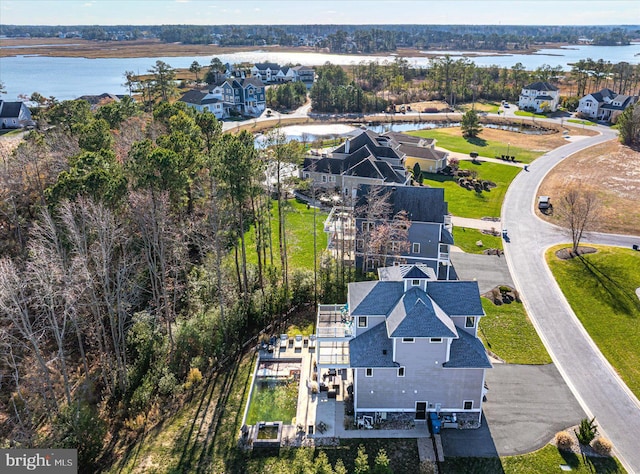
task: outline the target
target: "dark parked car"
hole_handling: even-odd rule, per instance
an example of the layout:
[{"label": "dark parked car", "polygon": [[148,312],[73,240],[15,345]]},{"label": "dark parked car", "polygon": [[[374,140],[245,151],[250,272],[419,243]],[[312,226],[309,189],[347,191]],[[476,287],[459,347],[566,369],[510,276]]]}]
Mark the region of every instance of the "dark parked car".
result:
[{"label": "dark parked car", "polygon": [[538,208],[541,210],[545,210],[550,208],[551,207],[550,198],[549,196],[539,196],[538,201]]}]

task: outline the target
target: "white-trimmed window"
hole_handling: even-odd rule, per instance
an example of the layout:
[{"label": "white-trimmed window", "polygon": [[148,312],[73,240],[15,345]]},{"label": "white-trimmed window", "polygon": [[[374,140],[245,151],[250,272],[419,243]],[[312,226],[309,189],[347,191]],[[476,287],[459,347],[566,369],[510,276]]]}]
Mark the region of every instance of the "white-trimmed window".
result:
[{"label": "white-trimmed window", "polygon": [[358,319],[358,327],[361,328],[366,328],[368,325],[368,320],[367,316],[359,316]]},{"label": "white-trimmed window", "polygon": [[362,231],[366,232],[370,232],[374,230],[374,223],[372,222],[366,222],[366,221],[362,223]]},{"label": "white-trimmed window", "polygon": [[336,182],[336,176],[332,175],[331,177],[330,175],[330,182]]},{"label": "white-trimmed window", "polygon": [[475,327],[475,322],[476,318],[471,316],[467,316],[465,322],[465,327],[467,328],[471,328]]},{"label": "white-trimmed window", "polygon": [[466,410],[472,410],[473,408],[473,400],[464,400],[463,403],[463,409]]},{"label": "white-trimmed window", "polygon": [[364,247],[364,240],[362,239],[357,239],[356,242],[356,250],[358,251],[362,251]]},{"label": "white-trimmed window", "polygon": [[430,338],[430,343],[442,343],[443,339],[440,337],[436,337],[434,338]]},{"label": "white-trimmed window", "polygon": [[402,339],[403,344],[404,343],[414,343],[415,341],[416,340],[412,337],[406,337]]},{"label": "white-trimmed window", "polygon": [[311,178],[310,177],[310,173],[306,172],[304,174],[304,178],[307,179]]},{"label": "white-trimmed window", "polygon": [[397,372],[397,376],[400,377],[404,377],[405,375],[405,367],[399,367]]},{"label": "white-trimmed window", "polygon": [[366,368],[365,371],[365,376],[368,377],[373,377],[373,369],[371,368]]},{"label": "white-trimmed window", "polygon": [[327,177],[326,175],[322,175],[322,182],[325,183],[327,182]]},{"label": "white-trimmed window", "polygon": [[413,243],[412,246],[412,253],[420,253],[420,243]]},{"label": "white-trimmed window", "polygon": [[420,280],[418,279],[413,279],[412,282],[412,286],[419,286],[420,284]]}]

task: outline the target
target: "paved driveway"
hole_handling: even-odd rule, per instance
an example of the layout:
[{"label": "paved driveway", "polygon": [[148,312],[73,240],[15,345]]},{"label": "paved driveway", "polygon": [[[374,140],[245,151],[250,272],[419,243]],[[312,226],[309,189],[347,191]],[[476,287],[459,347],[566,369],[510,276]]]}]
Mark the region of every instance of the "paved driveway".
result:
[{"label": "paved driveway", "polygon": [[500,257],[493,255],[470,254],[459,252],[451,252],[451,258],[456,274],[460,280],[477,280],[481,295],[485,293],[497,286],[504,285],[515,286],[509,272],[508,266],[504,257]]},{"label": "paved driveway", "polygon": [[489,390],[486,401],[483,405],[484,411],[483,428],[476,430],[442,430],[442,437],[445,456],[465,457],[469,456],[484,457],[517,455],[527,453],[543,447],[552,439],[557,432],[579,423],[585,414],[554,365],[525,365],[495,364],[493,369],[487,370],[486,379]]}]

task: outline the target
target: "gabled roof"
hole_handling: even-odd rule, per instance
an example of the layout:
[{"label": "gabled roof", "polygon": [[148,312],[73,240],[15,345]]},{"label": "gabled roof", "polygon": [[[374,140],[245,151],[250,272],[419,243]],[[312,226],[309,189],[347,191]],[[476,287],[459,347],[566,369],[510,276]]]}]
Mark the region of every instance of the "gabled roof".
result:
[{"label": "gabled roof", "polygon": [[[366,146],[373,155],[379,157],[391,158],[400,160],[403,156],[396,151],[399,144],[389,137],[382,136],[370,130],[364,130],[357,135],[348,139],[334,150],[334,154],[352,154],[361,148]],[[349,141],[349,152],[346,151],[347,143]]]},{"label": "gabled roof", "polygon": [[450,316],[481,316],[485,314],[481,303],[478,284],[477,281],[459,281],[439,280],[437,281],[430,281],[427,286],[427,293],[433,300],[440,307]]},{"label": "gabled roof", "polygon": [[0,118],[18,118],[23,104],[24,103],[19,101],[15,102],[0,101]]},{"label": "gabled roof", "polygon": [[399,267],[403,279],[435,279],[435,272],[430,268],[423,265],[413,265],[407,266]]},{"label": "gabled roof", "polygon": [[399,365],[393,362],[393,342],[387,335],[386,325],[381,323],[377,325],[353,339],[349,341],[349,348],[350,366],[362,368],[391,367],[396,367]]},{"label": "gabled roof", "polygon": [[547,82],[538,81],[531,84],[525,86],[523,89],[541,91],[558,91],[557,87]]},{"label": "gabled roof", "polygon": [[196,90],[190,90],[185,93],[179,100],[179,101],[191,104],[202,105],[202,100],[207,94],[207,92]]},{"label": "gabled roof", "polygon": [[246,88],[250,85],[252,85],[259,88],[264,87],[264,84],[259,78],[255,77],[250,77],[248,78],[242,78],[238,83],[242,86],[240,87]]},{"label": "gabled roof", "polygon": [[617,94],[611,90],[607,88],[604,88],[599,91],[595,93],[589,94],[598,102],[603,102],[605,97],[608,98],[612,98],[616,96]]},{"label": "gabled roof", "polygon": [[421,279],[426,278],[430,280],[436,280],[437,278],[434,269],[424,264],[415,264],[411,265],[397,265],[386,267],[378,267],[378,272],[379,280],[384,281],[401,281],[404,279]]},{"label": "gabled roof", "polygon": [[309,66],[305,66],[299,65],[301,66],[295,66],[291,69],[293,69],[299,72],[302,71],[310,72],[313,71],[315,72],[314,68],[313,68]]},{"label": "gabled roof", "polygon": [[385,177],[381,171],[376,165],[371,157],[367,157],[360,161],[345,172],[346,175],[362,177],[377,179],[383,179]]},{"label": "gabled roof", "polygon": [[441,308],[434,304],[427,294],[418,287],[413,287],[405,293],[386,319],[387,330],[390,337],[438,337],[455,338],[458,332],[452,320]]},{"label": "gabled roof", "polygon": [[258,70],[263,71],[268,70],[266,69],[276,70],[280,70],[280,66],[278,64],[274,63],[256,63],[255,66]]},{"label": "gabled roof", "polygon": [[409,144],[418,145],[421,141],[426,144],[432,144],[435,140],[431,138],[425,138],[412,135],[408,135],[400,132],[388,131],[382,135],[390,137],[400,144]]},{"label": "gabled roof", "polygon": [[367,315],[365,316],[377,315],[386,316],[391,310],[402,295],[404,290],[404,285],[402,281],[369,281],[349,285],[348,302],[351,316]]},{"label": "gabled roof", "polygon": [[454,245],[454,239],[452,235],[447,229],[443,228],[441,234],[440,243],[452,245]]},{"label": "gabled roof", "polygon": [[[389,201],[392,207],[392,214],[394,215],[401,211],[406,211],[408,219],[413,222],[423,222],[444,223],[444,218],[448,213],[448,205],[444,198],[444,188],[435,188],[412,186],[399,186],[383,185],[384,192],[389,194]],[[358,189],[358,200],[356,204],[356,211],[364,205],[367,194],[371,187],[364,185]]]},{"label": "gabled roof", "polygon": [[411,144],[402,143],[399,148],[399,152],[400,151],[408,156],[426,159],[439,160],[446,157],[447,153],[442,151],[433,149],[429,147],[419,146]]},{"label": "gabled roof", "polygon": [[477,338],[462,330],[458,332],[459,338],[453,339],[450,348],[450,356],[448,361],[442,364],[444,368],[491,368],[492,366],[486,354],[486,351],[481,341]]}]

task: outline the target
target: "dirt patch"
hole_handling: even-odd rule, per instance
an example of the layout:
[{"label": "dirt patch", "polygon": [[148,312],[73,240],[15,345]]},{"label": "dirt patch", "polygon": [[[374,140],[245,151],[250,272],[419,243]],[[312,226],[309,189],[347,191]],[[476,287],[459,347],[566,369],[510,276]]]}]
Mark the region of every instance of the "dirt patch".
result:
[{"label": "dirt patch", "polygon": [[597,249],[592,247],[583,247],[579,246],[576,254],[569,248],[563,248],[555,252],[556,257],[562,260],[568,260],[580,255],[595,253],[597,252]]},{"label": "dirt patch", "polygon": [[[620,144],[616,139],[587,149],[568,157],[555,167],[545,178],[538,191],[538,195],[547,195],[553,198],[559,196],[570,182],[596,183],[601,203],[600,216],[592,230],[602,232],[636,235],[640,226],[640,152]],[[559,225],[557,216],[543,214],[538,212],[539,217],[554,224]]]},{"label": "dirt patch", "polygon": [[18,146],[21,142],[23,138],[23,134],[16,134],[6,135],[0,136],[0,158],[5,158],[9,157],[12,153]]}]

